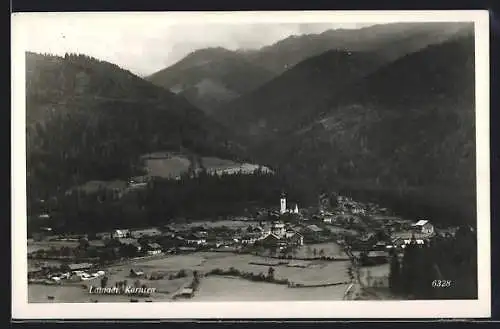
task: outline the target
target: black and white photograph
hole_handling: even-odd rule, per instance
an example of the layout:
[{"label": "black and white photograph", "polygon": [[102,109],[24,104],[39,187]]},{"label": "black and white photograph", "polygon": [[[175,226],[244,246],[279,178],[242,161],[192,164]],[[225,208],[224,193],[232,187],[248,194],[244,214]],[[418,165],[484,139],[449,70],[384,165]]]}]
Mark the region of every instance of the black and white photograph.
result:
[{"label": "black and white photograph", "polygon": [[399,12],[317,12],[169,12],[19,13],[12,15],[12,181],[13,315],[62,318],[109,317],[131,318],[280,317],[478,317],[490,315],[489,84],[488,13],[483,11]]}]

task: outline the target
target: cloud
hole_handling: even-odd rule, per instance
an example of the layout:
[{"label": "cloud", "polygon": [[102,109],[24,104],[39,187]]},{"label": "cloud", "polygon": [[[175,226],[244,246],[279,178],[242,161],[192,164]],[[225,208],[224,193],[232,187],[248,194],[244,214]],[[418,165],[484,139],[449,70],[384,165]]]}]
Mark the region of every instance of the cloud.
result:
[{"label": "cloud", "polygon": [[43,52],[61,55],[67,52],[82,53],[114,63],[139,75],[147,75],[173,64],[194,50],[207,47],[224,47],[232,50],[241,48],[252,49],[268,45],[292,35],[322,32],[329,29],[344,28],[356,28],[360,24],[344,23],[272,23],[268,22],[252,23],[234,21],[228,22],[203,22],[203,18],[195,21],[184,21],[172,19],[173,15],[143,15],[119,14],[111,15],[92,13],[87,14],[65,13],[45,13],[41,14],[24,14],[13,21],[22,26],[25,38],[26,51]]}]

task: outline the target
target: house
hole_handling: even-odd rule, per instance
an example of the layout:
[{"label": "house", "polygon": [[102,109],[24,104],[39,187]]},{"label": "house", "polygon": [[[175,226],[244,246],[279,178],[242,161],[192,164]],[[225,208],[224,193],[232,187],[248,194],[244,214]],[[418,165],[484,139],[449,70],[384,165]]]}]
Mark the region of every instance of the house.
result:
[{"label": "house", "polygon": [[83,281],[84,279],[84,274],[86,274],[82,271],[76,271],[72,272],[69,278],[69,281],[76,282]]},{"label": "house", "polygon": [[201,235],[197,233],[191,233],[184,237],[184,240],[189,244],[200,245],[204,245],[208,242],[206,242],[206,237],[204,237]]},{"label": "house", "polygon": [[180,297],[190,298],[193,297],[194,293],[194,290],[191,288],[183,288],[179,294]]},{"label": "house", "polygon": [[285,238],[289,239],[290,238],[297,234],[297,231],[292,228],[288,228],[285,232]]},{"label": "house", "polygon": [[[425,240],[421,239],[417,239],[413,240],[417,245],[425,245]],[[405,239],[404,241],[404,245],[402,246],[404,249],[405,245],[408,245],[412,243],[412,242],[412,239]]]},{"label": "house", "polygon": [[387,251],[369,251],[368,253],[364,254],[362,254],[360,260],[362,265],[366,266],[380,264],[386,263],[388,260],[389,255]]},{"label": "house", "polygon": [[284,237],[285,235],[285,225],[283,222],[279,221],[276,221],[272,223],[271,229],[271,233],[275,235],[280,238]]},{"label": "house", "polygon": [[117,229],[112,232],[112,238],[125,238],[129,236],[130,234],[129,230],[125,229]]},{"label": "house", "polygon": [[[405,248],[405,246],[410,244],[411,242],[412,244],[412,239],[396,238],[391,241],[391,243],[393,248]],[[421,239],[414,239],[414,242],[418,245],[425,245],[425,240]]]},{"label": "house", "polygon": [[378,241],[372,248],[372,250],[377,251],[383,251],[387,249],[387,243],[384,241]]},{"label": "house", "polygon": [[156,255],[162,253],[162,249],[160,245],[157,243],[150,243],[148,244],[147,245],[147,254],[150,255]]},{"label": "house", "polygon": [[260,244],[265,247],[276,247],[281,246],[285,244],[285,243],[286,242],[276,235],[272,233],[271,233],[267,235],[267,236],[260,240]]},{"label": "house", "polygon": [[314,224],[306,226],[303,230],[302,233],[305,238],[309,240],[319,240],[323,231],[324,230]]},{"label": "house", "polygon": [[287,242],[289,245],[296,246],[301,246],[304,244],[304,240],[302,234],[295,232],[295,234],[287,238]]},{"label": "house", "polygon": [[107,239],[111,239],[113,234],[110,232],[99,232],[101,233],[96,233],[96,237],[99,239],[103,240]]},{"label": "house", "polygon": [[305,231],[316,233],[320,233],[324,230],[320,228],[317,225],[313,224],[306,226]]},{"label": "house", "polygon": [[140,277],[144,275],[144,272],[142,270],[132,269],[131,269],[129,273],[130,277]]},{"label": "house", "polygon": [[160,236],[162,233],[159,229],[155,228],[148,228],[146,229],[134,230],[130,232],[130,234],[132,237],[137,239],[141,237],[149,237]]},{"label": "house", "polygon": [[68,267],[70,271],[79,271],[88,270],[92,268],[93,266],[93,264],[89,263],[78,263],[74,264],[69,264]]},{"label": "house", "polygon": [[147,186],[149,179],[149,177],[147,176],[136,176],[138,177],[133,177],[129,179],[128,183],[129,187],[134,188],[143,188]]},{"label": "house", "polygon": [[332,216],[327,216],[323,218],[323,222],[325,223],[332,224],[334,221],[334,217]]},{"label": "house", "polygon": [[229,239],[227,238],[217,237],[215,240],[215,246],[218,248],[224,246],[229,246],[234,244],[234,240]]},{"label": "house", "polygon": [[257,241],[260,236],[260,234],[258,233],[247,233],[241,237],[241,243],[244,244],[248,245],[249,244],[253,244]]},{"label": "house", "polygon": [[123,245],[129,245],[135,247],[137,251],[141,251],[142,247],[140,243],[135,239],[131,238],[122,238],[118,239],[118,242]]},{"label": "house", "polygon": [[412,229],[417,232],[427,234],[433,234],[434,232],[434,228],[432,224],[429,221],[425,220],[419,220],[419,221],[413,224],[412,225]]}]

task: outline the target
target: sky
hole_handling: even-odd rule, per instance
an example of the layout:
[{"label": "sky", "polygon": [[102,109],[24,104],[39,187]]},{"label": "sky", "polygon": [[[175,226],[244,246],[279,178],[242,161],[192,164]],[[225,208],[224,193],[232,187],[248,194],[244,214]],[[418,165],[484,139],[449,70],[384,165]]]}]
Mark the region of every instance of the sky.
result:
[{"label": "sky", "polygon": [[290,21],[279,23],[268,20],[256,22],[258,20],[230,20],[218,18],[210,20],[200,17],[195,20],[183,20],[171,15],[108,15],[73,13],[45,13],[41,14],[25,14],[16,21],[23,31],[22,35],[26,51],[63,55],[67,52],[81,53],[114,63],[140,76],[146,76],[175,63],[194,50],[209,47],[222,47],[233,50],[242,48],[253,49],[272,44],[291,35],[320,33],[330,29],[347,28],[358,28],[371,24],[358,24],[350,22],[340,22],[334,23]]}]

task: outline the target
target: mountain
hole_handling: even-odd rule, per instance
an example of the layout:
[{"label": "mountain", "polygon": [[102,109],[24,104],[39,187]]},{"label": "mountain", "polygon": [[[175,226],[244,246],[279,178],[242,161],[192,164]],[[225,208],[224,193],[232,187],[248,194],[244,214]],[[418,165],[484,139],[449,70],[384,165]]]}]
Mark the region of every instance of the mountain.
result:
[{"label": "mountain", "polygon": [[[321,110],[314,120],[308,119],[292,126],[287,132],[266,141],[253,151],[263,161],[302,179],[305,184],[320,184],[344,188],[352,192],[368,195],[385,195],[386,200],[390,199],[403,211],[414,211],[413,215],[428,216],[432,207],[440,216],[469,221],[475,217],[475,90],[474,36],[470,35],[456,37],[441,44],[429,46],[422,50],[392,62],[330,94],[317,105],[318,98],[302,94],[309,101],[300,104],[318,113],[316,106],[321,106]],[[312,81],[304,77],[304,91]],[[288,97],[293,97],[300,89],[291,89]],[[324,67],[318,64],[315,69],[320,70]]]},{"label": "mountain", "polygon": [[234,157],[234,148],[226,134],[226,130],[184,99],[150,83],[115,65],[82,55],[67,55],[63,57],[26,53],[26,108],[28,183],[33,191],[51,193],[90,180],[126,179],[132,175],[140,173],[139,155],[160,150],[188,150],[197,154],[227,158]]},{"label": "mountain", "polygon": [[378,57],[388,62],[432,44],[440,42],[465,29],[470,29],[472,25],[461,23],[396,23],[371,26],[359,29],[343,29],[329,30],[320,34],[294,35],[268,46],[253,50],[241,50],[231,51],[220,47],[201,49],[193,52],[175,64],[146,77],[148,81],[183,96],[196,106],[209,114],[231,108],[227,103],[256,89],[304,60],[331,50],[376,53]]},{"label": "mountain", "polygon": [[261,85],[272,77],[272,73],[261,67],[248,62],[244,57],[224,48],[208,48],[193,52],[174,65],[157,72],[146,78],[150,82],[183,96],[196,106],[208,113],[222,103],[235,98]]},{"label": "mountain", "polygon": [[367,75],[381,65],[381,59],[372,53],[331,50],[317,56],[307,59],[261,87],[227,104],[215,113],[215,118],[229,127],[234,127],[235,131],[243,136],[248,135],[255,141],[270,137],[317,115],[322,106],[331,98],[332,94],[339,93],[348,84]]},{"label": "mountain", "polygon": [[[242,96],[223,105],[213,113],[215,117],[227,126],[236,128],[237,132],[245,135],[249,134],[254,138],[263,138],[270,134],[274,134],[305,120],[305,117],[313,117],[325,109],[332,94],[338,94],[354,81],[393,61],[426,47],[431,44],[435,44],[464,35],[472,31],[470,24],[450,23],[420,24],[414,23],[378,25],[357,30],[335,30],[316,35],[288,38],[269,48],[262,49],[258,54],[266,54],[272,58],[272,54],[285,54],[278,57],[280,61],[288,61],[292,66],[291,56],[297,59],[303,55],[322,49],[336,48],[308,58],[296,64],[277,77],[258,88]],[[263,56],[259,61],[264,65],[267,61]]]},{"label": "mountain", "polygon": [[358,52],[377,52],[385,57],[387,61],[392,61],[406,54],[416,51],[434,43],[438,43],[447,40],[450,36],[473,29],[473,23],[438,22],[434,23],[403,23],[379,24],[357,29],[341,29],[329,30],[319,34],[294,35],[269,46],[256,50],[242,52],[249,61],[263,67],[276,74],[282,73],[307,58],[318,55],[329,50],[340,50]]}]

